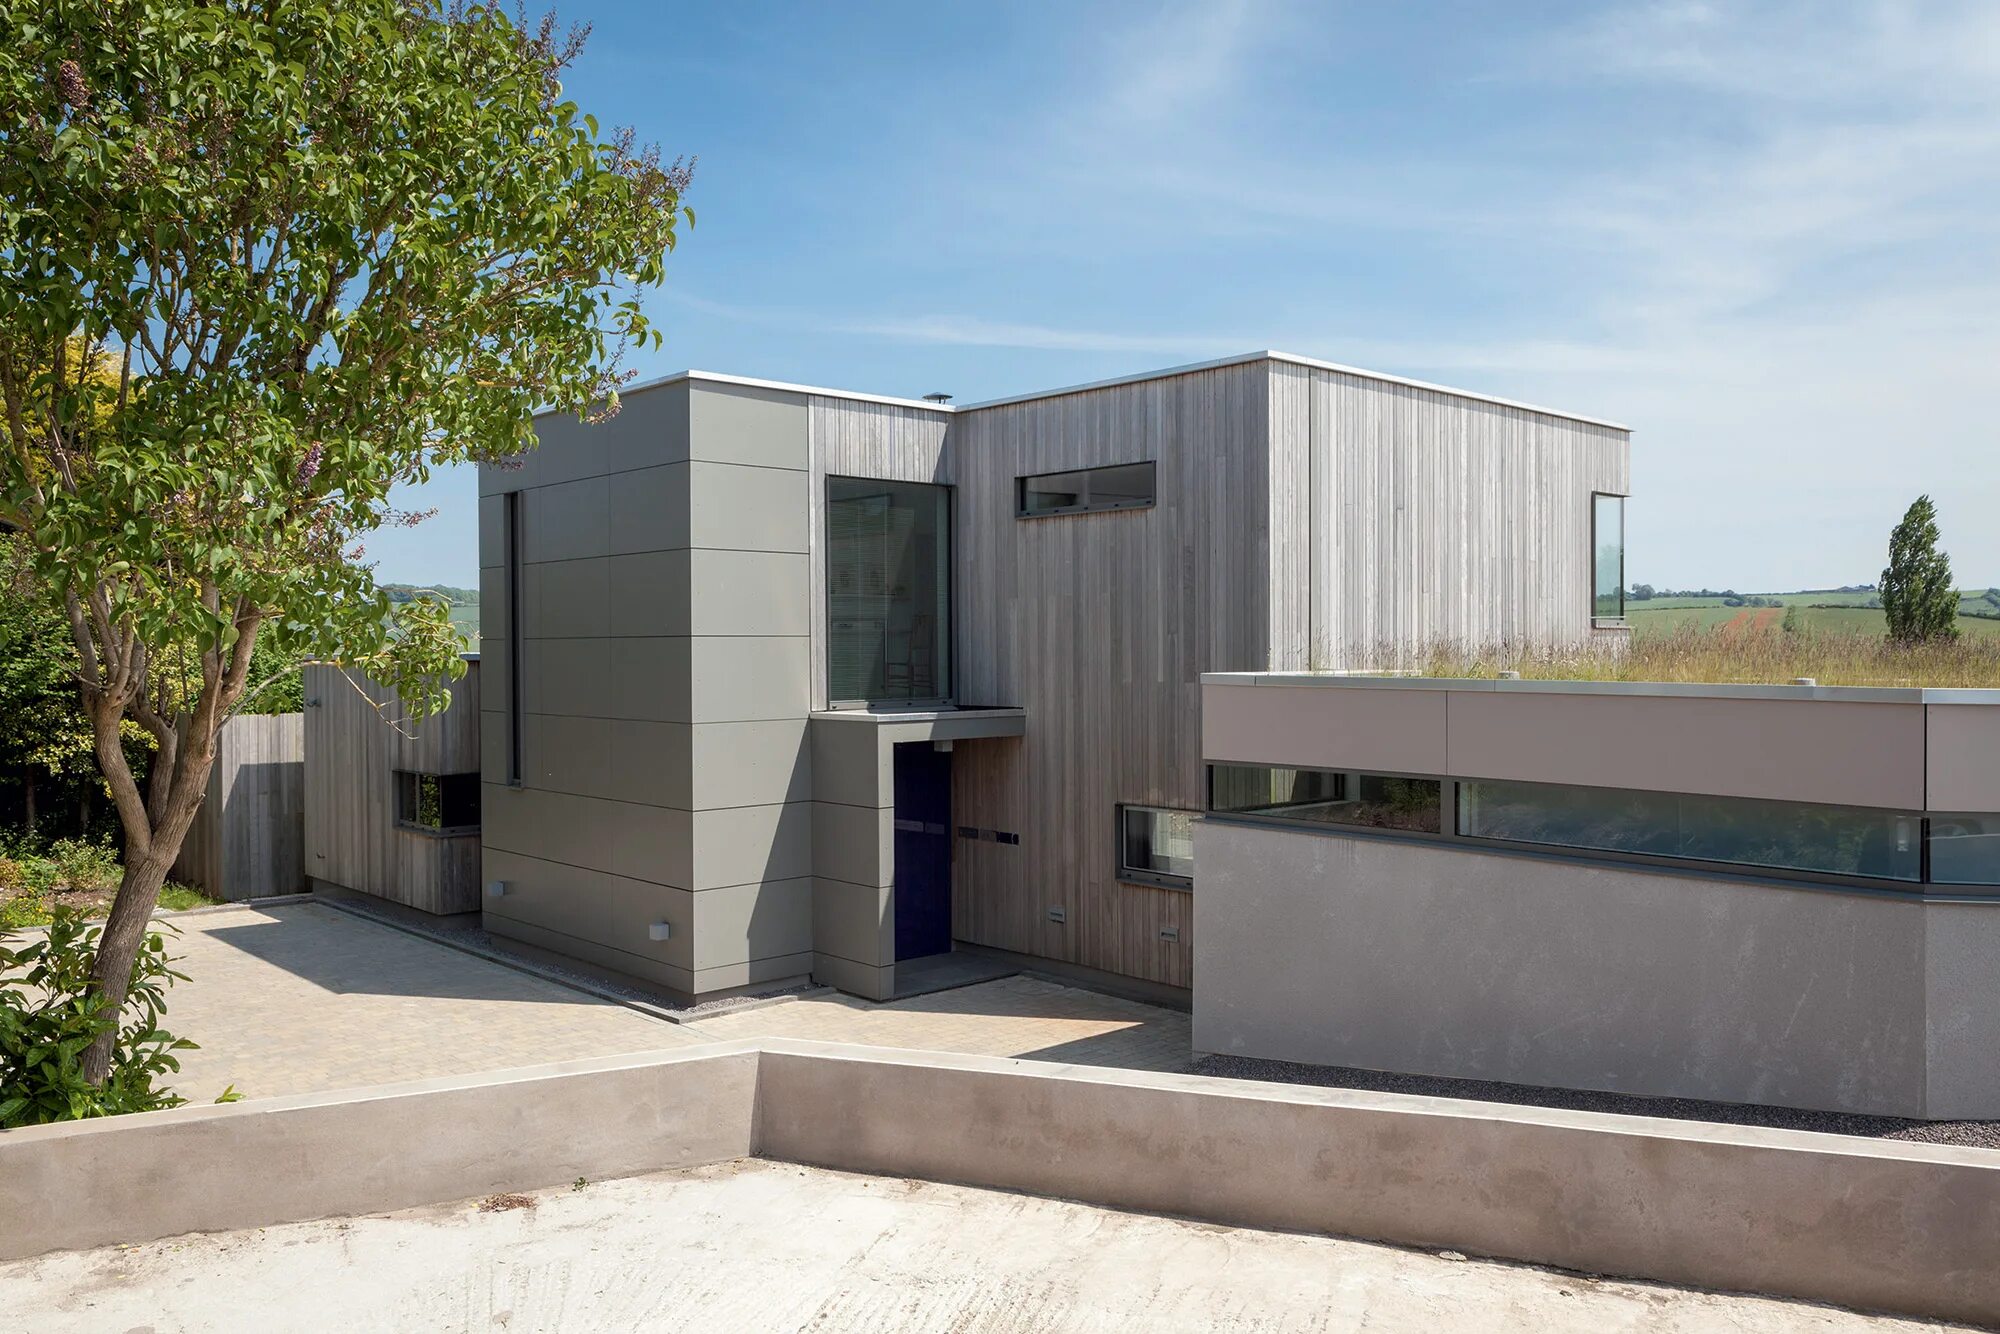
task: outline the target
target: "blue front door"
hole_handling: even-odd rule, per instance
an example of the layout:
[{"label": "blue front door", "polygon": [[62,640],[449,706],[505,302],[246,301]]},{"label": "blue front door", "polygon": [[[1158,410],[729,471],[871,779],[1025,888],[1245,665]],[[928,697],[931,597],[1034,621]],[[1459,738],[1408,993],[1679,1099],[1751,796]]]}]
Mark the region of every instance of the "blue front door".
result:
[{"label": "blue front door", "polygon": [[895,956],[898,961],[948,952],[951,947],[951,754],[926,742],[897,744],[894,748],[894,856],[893,901],[895,917]]}]

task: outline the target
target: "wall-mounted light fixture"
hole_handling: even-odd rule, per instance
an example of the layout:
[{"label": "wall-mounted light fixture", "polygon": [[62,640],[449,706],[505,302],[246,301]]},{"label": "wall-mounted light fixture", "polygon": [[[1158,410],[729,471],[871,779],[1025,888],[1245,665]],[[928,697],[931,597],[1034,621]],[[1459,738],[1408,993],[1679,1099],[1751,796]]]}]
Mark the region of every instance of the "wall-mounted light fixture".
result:
[{"label": "wall-mounted light fixture", "polygon": [[508,883],[503,880],[493,880],[486,883],[485,891],[487,898],[497,898],[504,897],[508,891]]},{"label": "wall-mounted light fixture", "polygon": [[648,929],[649,939],[653,941],[664,941],[670,939],[672,934],[672,928],[670,923],[665,921],[650,923]]}]

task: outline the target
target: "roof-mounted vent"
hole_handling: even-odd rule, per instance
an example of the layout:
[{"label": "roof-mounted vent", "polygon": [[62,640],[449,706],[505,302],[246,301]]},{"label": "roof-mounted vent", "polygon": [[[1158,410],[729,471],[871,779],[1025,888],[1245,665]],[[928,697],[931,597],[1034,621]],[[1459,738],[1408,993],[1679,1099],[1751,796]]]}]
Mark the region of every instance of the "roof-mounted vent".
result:
[{"label": "roof-mounted vent", "polygon": [[923,396],[924,400],[941,405],[948,404],[953,396],[947,393],[933,392]]}]

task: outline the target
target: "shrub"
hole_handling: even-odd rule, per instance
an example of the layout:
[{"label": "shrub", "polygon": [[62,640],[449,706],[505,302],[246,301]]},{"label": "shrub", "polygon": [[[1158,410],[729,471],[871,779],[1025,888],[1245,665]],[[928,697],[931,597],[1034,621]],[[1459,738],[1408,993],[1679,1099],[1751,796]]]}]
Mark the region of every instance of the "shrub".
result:
[{"label": "shrub", "polygon": [[29,892],[23,892],[0,904],[0,932],[47,925],[51,915],[49,902],[43,894]]},{"label": "shrub", "polygon": [[118,886],[122,877],[122,869],[118,853],[109,843],[93,843],[78,839],[57,839],[49,846],[47,857],[54,865],[60,884],[66,888],[79,890],[112,889]]},{"label": "shrub", "polygon": [[[156,1083],[181,1067],[174,1053],[196,1046],[159,1028],[166,989],[185,976],[173,970],[160,932],[148,932],[134,962],[130,989],[122,1013],[110,1010],[91,987],[91,970],[100,930],[66,907],[53,911],[47,931],[17,950],[0,943],[0,1129],[172,1107],[187,1101]],[[116,1033],[111,1069],[103,1083],[93,1085],[82,1076],[82,1053],[107,1030]]]}]

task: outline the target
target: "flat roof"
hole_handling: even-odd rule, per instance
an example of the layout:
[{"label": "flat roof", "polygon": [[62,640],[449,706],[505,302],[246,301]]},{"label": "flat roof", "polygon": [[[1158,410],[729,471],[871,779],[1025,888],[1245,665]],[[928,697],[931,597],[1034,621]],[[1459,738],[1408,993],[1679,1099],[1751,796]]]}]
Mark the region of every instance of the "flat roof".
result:
[{"label": "flat roof", "polygon": [[1199,679],[1202,685],[1495,692],[1501,693],[1788,700],[1825,700],[1867,703],[2000,706],[2000,688],[1896,686],[1868,686],[1741,682],[1688,682],[1440,677],[1357,672],[1204,672]]},{"label": "flat roof", "polygon": [[958,405],[691,369],[635,383],[619,391],[628,394],[683,381],[700,381],[851,400],[940,413],[967,412],[1058,397],[1269,360],[1313,369],[1322,370],[1628,433],[1632,429],[1623,423],[1457,388],[1273,350],[1262,350],[1128,375]]}]

